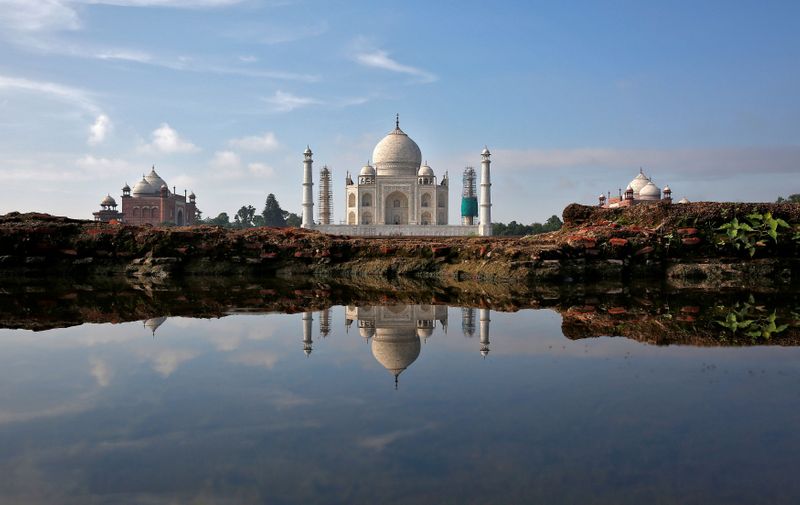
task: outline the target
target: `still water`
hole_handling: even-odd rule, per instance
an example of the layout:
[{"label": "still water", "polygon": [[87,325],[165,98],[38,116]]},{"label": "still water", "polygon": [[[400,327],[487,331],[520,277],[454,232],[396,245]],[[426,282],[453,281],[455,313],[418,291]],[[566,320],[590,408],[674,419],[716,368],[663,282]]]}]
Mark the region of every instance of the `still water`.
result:
[{"label": "still water", "polygon": [[559,312],[543,309],[510,313],[436,305],[390,305],[386,306],[335,306],[327,310],[292,314],[236,314],[210,319],[174,317],[116,324],[88,324],[44,331],[0,329],[0,503],[207,503],[334,504],[343,503],[434,504],[587,503],[799,503],[797,466],[800,444],[800,348],[789,346],[655,346],[620,337],[566,338]]}]

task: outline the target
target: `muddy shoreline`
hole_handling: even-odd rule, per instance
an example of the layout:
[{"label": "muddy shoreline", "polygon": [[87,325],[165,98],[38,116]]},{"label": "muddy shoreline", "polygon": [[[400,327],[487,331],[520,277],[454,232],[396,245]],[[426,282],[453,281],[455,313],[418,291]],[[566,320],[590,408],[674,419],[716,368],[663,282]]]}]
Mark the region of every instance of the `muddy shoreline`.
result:
[{"label": "muddy shoreline", "polygon": [[[124,276],[143,280],[187,277],[242,276],[254,278],[281,278],[312,277],[323,279],[403,278],[485,282],[524,285],[546,282],[577,283],[605,280],[627,283],[637,279],[660,280],[676,288],[722,289],[726,288],[779,289],[800,284],[800,238],[793,236],[800,227],[800,204],[699,203],[683,205],[652,204],[622,209],[603,209],[573,204],[564,210],[564,228],[557,232],[521,238],[485,237],[434,238],[430,237],[374,238],[339,237],[296,228],[259,228],[232,230],[209,226],[177,227],[146,227],[98,223],[40,214],[8,214],[0,217],[0,277],[37,276]],[[778,240],[755,236],[751,252],[725,236],[720,227],[734,219],[767,214],[788,223],[789,229],[779,229]]]}]

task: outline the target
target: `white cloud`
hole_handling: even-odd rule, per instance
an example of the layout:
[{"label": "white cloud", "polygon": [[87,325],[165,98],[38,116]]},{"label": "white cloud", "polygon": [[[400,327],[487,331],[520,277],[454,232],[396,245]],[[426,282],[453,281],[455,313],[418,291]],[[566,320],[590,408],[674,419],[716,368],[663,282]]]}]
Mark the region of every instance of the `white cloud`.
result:
[{"label": "white cloud", "polygon": [[103,142],[108,134],[113,128],[113,126],[108,116],[104,114],[100,114],[89,128],[89,137],[87,141],[89,145],[96,145]]},{"label": "white cloud", "polygon": [[87,154],[75,161],[75,166],[79,168],[84,175],[90,176],[125,175],[129,174],[136,175],[136,170],[134,165],[125,160],[116,158],[112,159],[92,156]]},{"label": "white cloud", "polygon": [[357,52],[354,56],[355,60],[362,65],[369,67],[387,70],[393,72],[406,74],[414,76],[418,78],[420,82],[433,82],[438,79],[434,74],[419,68],[402,64],[390,57],[388,53],[383,50],[378,49],[374,50]]},{"label": "white cloud", "polygon": [[194,9],[199,8],[224,7],[241,3],[245,0],[71,0],[75,2],[89,4],[97,4],[128,7],[157,7]]},{"label": "white cloud", "polygon": [[267,177],[271,177],[275,175],[275,171],[274,168],[270,166],[263,163],[256,162],[248,164],[248,171],[253,175]]},{"label": "white cloud", "polygon": [[152,143],[144,145],[142,151],[149,152],[159,152],[168,154],[177,153],[187,153],[196,152],[200,150],[196,145],[180,137],[176,130],[170,127],[168,123],[162,123],[161,126],[152,132]]},{"label": "white cloud", "polygon": [[88,93],[80,89],[50,82],[29,80],[24,78],[11,77],[0,75],[0,90],[17,90],[41,94],[72,104],[94,115],[102,114],[100,109],[89,96]]},{"label": "white cloud", "polygon": [[234,151],[216,151],[214,157],[211,162],[211,166],[216,169],[234,173],[238,172],[241,167],[241,159]]},{"label": "white cloud", "polygon": [[252,55],[240,55],[238,58],[240,62],[247,63],[253,63],[259,60],[258,59],[257,57]]},{"label": "white cloud", "polygon": [[298,108],[323,103],[314,98],[297,96],[290,93],[277,90],[273,96],[263,100],[272,106],[272,110],[276,112],[288,112]]},{"label": "white cloud", "polygon": [[9,30],[20,32],[30,32],[54,30],[76,30],[80,28],[80,20],[75,10],[69,6],[62,0],[0,0],[0,25]]},{"label": "white cloud", "polygon": [[274,133],[272,132],[267,132],[261,135],[249,136],[231,140],[227,143],[232,147],[248,151],[261,152],[265,152],[272,151],[278,148],[279,144]]}]

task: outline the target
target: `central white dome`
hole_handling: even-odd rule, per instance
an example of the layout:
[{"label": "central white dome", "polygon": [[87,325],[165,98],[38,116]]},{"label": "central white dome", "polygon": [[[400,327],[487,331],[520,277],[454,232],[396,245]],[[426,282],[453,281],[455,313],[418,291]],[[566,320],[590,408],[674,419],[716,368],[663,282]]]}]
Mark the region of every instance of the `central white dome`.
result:
[{"label": "central white dome", "polygon": [[421,164],[422,159],[420,150],[417,144],[398,127],[383,138],[374,149],[372,159],[379,176],[415,176]]}]

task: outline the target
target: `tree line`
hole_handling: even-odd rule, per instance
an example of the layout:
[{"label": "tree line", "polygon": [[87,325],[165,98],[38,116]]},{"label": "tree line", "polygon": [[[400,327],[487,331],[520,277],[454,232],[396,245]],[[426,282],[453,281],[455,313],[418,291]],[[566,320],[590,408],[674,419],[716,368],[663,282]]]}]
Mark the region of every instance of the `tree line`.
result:
[{"label": "tree line", "polygon": [[500,223],[493,223],[493,235],[498,236],[517,236],[534,235],[559,230],[563,225],[561,220],[557,215],[553,215],[546,220],[544,224],[536,222],[526,225],[512,221],[508,224]]},{"label": "tree line", "polygon": [[234,215],[232,221],[228,213],[224,212],[213,218],[206,218],[202,220],[203,224],[215,225],[230,228],[248,228],[264,226],[277,227],[299,227],[301,224],[301,219],[299,215],[282,209],[274,194],[270,193],[266,198],[265,205],[260,214],[256,213],[256,208],[251,205],[242,206]]}]

